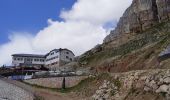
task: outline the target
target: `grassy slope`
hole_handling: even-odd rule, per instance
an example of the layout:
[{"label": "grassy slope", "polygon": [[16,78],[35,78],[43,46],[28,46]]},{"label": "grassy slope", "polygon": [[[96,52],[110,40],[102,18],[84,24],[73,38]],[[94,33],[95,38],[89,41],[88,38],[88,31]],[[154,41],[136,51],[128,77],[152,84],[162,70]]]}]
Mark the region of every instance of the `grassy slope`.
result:
[{"label": "grassy slope", "polygon": [[[127,90],[123,88],[123,84],[122,81],[119,80],[119,77],[118,79],[114,79],[113,77],[106,73],[102,73],[104,74],[100,74],[95,77],[88,78],[80,82],[78,85],[71,88],[67,88],[63,90],[61,89],[51,88],[41,87],[43,86],[32,85],[30,86],[34,86],[36,88],[45,89],[55,92],[60,92],[65,94],[63,95],[70,95],[68,96],[72,95],[73,97],[77,96],[75,97],[82,98],[86,98],[86,100],[91,100],[92,95],[95,94],[96,90],[98,90],[98,88],[102,85],[104,80],[111,81],[109,82],[116,84],[114,85],[118,86],[120,91],[123,91],[119,93],[126,92],[122,94],[126,94],[127,92],[126,98],[125,96],[124,100],[138,100],[136,99],[141,100],[164,100],[164,96],[163,98],[162,95],[150,92],[144,92],[143,89],[130,88],[132,89],[128,90],[127,88]],[[35,100],[44,100],[40,98],[42,97],[37,97],[39,98]],[[113,95],[114,97],[114,94]]]},{"label": "grassy slope", "polygon": [[[94,68],[98,67],[102,70],[103,70],[101,67],[110,71],[111,70],[117,71],[121,71],[119,68],[125,65],[125,71],[136,69],[144,69],[148,67],[143,63],[147,63],[147,65],[156,66],[151,63],[156,63],[156,61],[160,52],[165,48],[170,41],[169,42],[170,34],[170,22],[165,22],[167,23],[162,23],[149,29],[144,32],[137,34],[136,38],[118,47],[105,50],[102,51],[91,55],[80,58],[79,63],[87,62],[87,65],[85,66],[96,67]],[[139,62],[143,65],[138,68],[133,68],[133,66],[137,66]],[[109,68],[105,68],[106,67],[111,67]],[[116,67],[116,69],[114,68],[112,67]],[[151,60],[155,60],[155,61],[153,61]],[[122,64],[119,63],[124,63]],[[150,60],[150,64],[149,62]]]}]

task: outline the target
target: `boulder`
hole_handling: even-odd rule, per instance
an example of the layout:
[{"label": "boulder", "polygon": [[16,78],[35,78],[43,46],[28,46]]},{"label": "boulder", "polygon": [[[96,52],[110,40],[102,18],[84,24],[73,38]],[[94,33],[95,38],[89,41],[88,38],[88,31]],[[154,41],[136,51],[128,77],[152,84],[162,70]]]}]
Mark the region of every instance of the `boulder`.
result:
[{"label": "boulder", "polygon": [[163,82],[167,84],[170,84],[170,77],[168,77],[164,79],[163,78]]},{"label": "boulder", "polygon": [[168,92],[169,86],[167,85],[161,85],[156,91],[156,93],[162,93],[160,92],[167,93]]}]

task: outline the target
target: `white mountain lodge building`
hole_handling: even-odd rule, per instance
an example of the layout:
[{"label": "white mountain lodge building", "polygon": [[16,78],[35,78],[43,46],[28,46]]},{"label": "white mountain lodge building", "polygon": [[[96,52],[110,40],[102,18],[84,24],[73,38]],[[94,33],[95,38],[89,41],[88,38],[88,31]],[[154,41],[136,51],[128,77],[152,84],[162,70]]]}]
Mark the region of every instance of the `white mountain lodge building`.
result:
[{"label": "white mountain lodge building", "polygon": [[70,62],[74,60],[74,56],[75,56],[73,52],[71,50],[65,49],[55,49],[51,51],[45,55],[29,54],[13,54],[12,57],[12,62],[13,66],[28,67],[26,66],[33,67],[35,66],[38,67],[44,66],[50,69],[51,70],[55,70],[61,66]]}]

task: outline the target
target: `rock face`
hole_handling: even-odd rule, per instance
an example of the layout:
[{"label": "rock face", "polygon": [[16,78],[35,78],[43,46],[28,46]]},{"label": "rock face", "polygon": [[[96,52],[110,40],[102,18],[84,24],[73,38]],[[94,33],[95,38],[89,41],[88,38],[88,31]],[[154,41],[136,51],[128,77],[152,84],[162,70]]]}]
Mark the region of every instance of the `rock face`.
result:
[{"label": "rock face", "polygon": [[95,100],[112,100],[110,97],[113,95],[117,94],[118,90],[118,87],[109,81],[105,80],[104,79],[103,85],[98,88],[100,89],[96,90],[96,93],[91,97]]},{"label": "rock face", "polygon": [[115,40],[119,38],[119,39],[123,36],[125,36],[121,34],[127,34],[138,33],[144,31],[154,25],[160,22],[163,22],[169,20],[170,14],[170,0],[133,0],[133,1],[130,7],[128,8],[120,19],[115,30],[111,31],[110,35],[109,35],[104,39],[104,43],[113,42],[111,41]]},{"label": "rock face", "polygon": [[[111,79],[114,79],[111,81],[105,80],[92,96],[92,100],[170,100],[170,70],[160,69],[158,70],[140,70],[132,71],[124,73],[117,73],[111,74]],[[116,79],[118,81],[112,81]],[[119,85],[117,84],[114,83],[119,83]]]}]

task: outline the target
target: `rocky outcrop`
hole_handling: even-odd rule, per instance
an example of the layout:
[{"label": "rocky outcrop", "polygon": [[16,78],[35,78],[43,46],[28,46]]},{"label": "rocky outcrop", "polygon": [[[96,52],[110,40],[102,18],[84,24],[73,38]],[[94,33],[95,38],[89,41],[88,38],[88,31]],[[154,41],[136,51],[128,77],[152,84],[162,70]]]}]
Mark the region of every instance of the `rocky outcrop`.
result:
[{"label": "rocky outcrop", "polygon": [[146,91],[150,91],[158,93],[164,93],[165,97],[166,95],[167,100],[169,100],[170,98],[170,72],[168,69],[167,71],[159,73],[158,73],[155,75],[151,76],[146,79],[145,84],[144,90]]},{"label": "rocky outcrop", "polygon": [[[92,96],[93,100],[138,100],[136,99],[143,100],[170,100],[170,70],[163,70],[158,69],[160,70],[140,70],[132,71],[124,73],[115,73],[110,75],[112,80],[113,81],[104,80],[104,82],[102,84],[96,91]],[[141,98],[143,96],[146,98]]]},{"label": "rocky outcrop", "polygon": [[130,7],[128,8],[120,19],[115,30],[111,31],[110,35],[109,35],[104,39],[104,43],[112,42],[114,40],[119,39],[119,40],[125,35],[123,34],[127,34],[138,33],[144,31],[147,29],[160,22],[163,22],[169,20],[170,14],[170,1],[168,0],[133,0],[133,1]]},{"label": "rocky outcrop", "polygon": [[118,87],[114,84],[109,81],[105,80],[104,79],[103,85],[98,88],[100,89],[96,90],[96,93],[91,97],[95,100],[111,100],[110,96],[115,95],[113,94],[117,94],[118,90]]}]

